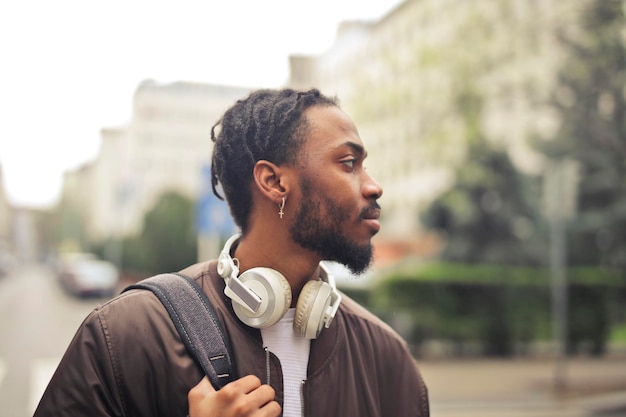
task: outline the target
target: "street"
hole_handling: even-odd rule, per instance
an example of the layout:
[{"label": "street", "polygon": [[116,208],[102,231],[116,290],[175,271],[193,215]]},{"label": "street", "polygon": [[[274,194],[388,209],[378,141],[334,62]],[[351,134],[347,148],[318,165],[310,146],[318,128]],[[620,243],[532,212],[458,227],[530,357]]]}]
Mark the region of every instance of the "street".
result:
[{"label": "street", "polygon": [[422,374],[428,385],[432,417],[439,417],[609,417],[626,416],[626,357],[611,357],[598,359],[584,358],[570,359],[567,364],[566,388],[556,391],[554,384],[555,362],[549,359],[453,359],[419,362]]},{"label": "street", "polygon": [[31,416],[42,393],[67,346],[84,317],[98,304],[104,301],[98,299],[78,300],[66,294],[60,287],[51,271],[41,266],[30,266],[21,268],[10,275],[0,278],[0,417],[22,417]]},{"label": "street", "polygon": [[[580,358],[569,360],[567,366],[567,389],[559,393],[553,388],[554,362],[548,359],[445,359],[417,361],[428,386],[432,417],[559,417],[626,416],[626,356],[614,356],[600,359]],[[61,289],[51,271],[41,266],[29,266],[0,279],[0,417],[31,417],[42,393],[67,346],[84,317],[96,306],[107,300],[103,299],[79,300],[68,295]]]}]

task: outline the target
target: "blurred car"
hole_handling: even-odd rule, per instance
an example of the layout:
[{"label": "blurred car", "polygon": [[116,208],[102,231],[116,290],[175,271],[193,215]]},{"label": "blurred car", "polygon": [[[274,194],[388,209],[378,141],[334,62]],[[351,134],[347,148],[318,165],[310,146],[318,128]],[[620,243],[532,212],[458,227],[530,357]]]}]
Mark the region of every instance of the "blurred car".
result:
[{"label": "blurred car", "polygon": [[86,253],[67,253],[60,256],[59,263],[58,277],[61,284],[69,293],[81,297],[109,297],[116,293],[117,288],[119,281],[119,271],[113,263],[99,259],[94,254]]}]

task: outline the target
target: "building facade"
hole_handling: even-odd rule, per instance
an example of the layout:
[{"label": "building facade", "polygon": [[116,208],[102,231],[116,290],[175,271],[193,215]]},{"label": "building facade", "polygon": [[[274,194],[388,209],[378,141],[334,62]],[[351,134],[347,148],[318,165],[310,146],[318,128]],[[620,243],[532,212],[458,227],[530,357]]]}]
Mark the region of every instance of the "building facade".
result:
[{"label": "building facade", "polygon": [[[250,92],[249,88],[181,82],[162,84],[147,80],[138,86],[133,98],[133,114],[129,125],[116,128],[106,128],[101,131],[101,147],[95,160],[75,173],[66,174],[64,195],[70,193],[86,219],[85,227],[89,240],[96,241],[133,235],[141,232],[144,216],[155,204],[164,192],[175,191],[195,200],[199,198],[202,189],[203,169],[210,164],[213,143],[210,138],[211,129],[227,108]],[[89,197],[77,199],[78,194]]]}]

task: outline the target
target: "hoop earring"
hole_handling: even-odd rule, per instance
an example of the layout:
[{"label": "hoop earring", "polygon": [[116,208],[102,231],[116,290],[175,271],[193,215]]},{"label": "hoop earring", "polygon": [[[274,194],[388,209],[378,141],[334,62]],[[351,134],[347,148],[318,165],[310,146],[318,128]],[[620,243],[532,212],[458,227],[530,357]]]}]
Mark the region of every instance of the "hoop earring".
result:
[{"label": "hoop earring", "polygon": [[282,220],[284,213],[284,211],[283,211],[285,204],[286,198],[284,197],[282,197],[282,201],[280,205],[279,206],[279,215]]}]

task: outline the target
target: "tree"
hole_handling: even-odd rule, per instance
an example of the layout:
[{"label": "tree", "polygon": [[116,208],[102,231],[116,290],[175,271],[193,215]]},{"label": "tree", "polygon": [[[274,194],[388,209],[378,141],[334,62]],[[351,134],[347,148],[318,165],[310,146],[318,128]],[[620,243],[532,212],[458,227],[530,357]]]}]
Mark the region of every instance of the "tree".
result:
[{"label": "tree", "polygon": [[85,228],[86,223],[84,213],[80,206],[73,199],[64,197],[54,209],[46,215],[45,221],[39,222],[38,231],[44,240],[43,245],[62,251],[88,251],[90,248],[90,243]]},{"label": "tree", "polygon": [[[197,261],[197,234],[195,228],[195,203],[190,199],[175,192],[164,193],[152,209],[146,214],[141,235],[136,239],[129,239],[125,241],[125,263],[132,265],[146,273],[153,274],[165,272],[175,272]],[[134,261],[127,258],[130,254]]]},{"label": "tree", "polygon": [[473,147],[469,153],[467,162],[458,169],[456,185],[432,203],[424,216],[424,223],[429,227],[444,232],[447,243],[442,255],[443,259],[455,262],[507,264],[538,264],[541,260],[541,246],[536,245],[536,234],[533,208],[526,200],[525,191],[528,187],[521,175],[516,171],[506,153],[502,151],[486,149],[482,147]]},{"label": "tree", "polygon": [[559,129],[551,141],[537,143],[537,148],[553,159],[570,158],[578,162],[579,178],[576,221],[570,227],[568,258],[571,264],[586,265],[600,265],[624,269],[626,265],[626,107],[624,95],[626,83],[626,51],[624,47],[623,35],[625,19],[621,0],[588,1],[580,16],[580,30],[560,30],[559,37],[567,54],[558,78],[558,84],[550,104],[559,112],[561,124]]},{"label": "tree", "polygon": [[447,244],[442,254],[443,259],[455,262],[484,263],[535,264],[541,261],[541,246],[536,243],[536,210],[531,202],[532,180],[522,174],[515,168],[506,151],[487,142],[481,123],[483,98],[473,86],[470,76],[460,77],[455,107],[464,126],[464,135],[467,146],[467,155],[463,164],[457,168],[455,185],[433,202],[425,212],[422,220],[428,228],[440,230],[446,238]]}]

